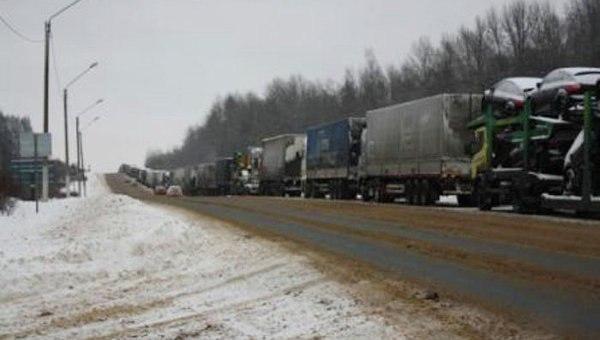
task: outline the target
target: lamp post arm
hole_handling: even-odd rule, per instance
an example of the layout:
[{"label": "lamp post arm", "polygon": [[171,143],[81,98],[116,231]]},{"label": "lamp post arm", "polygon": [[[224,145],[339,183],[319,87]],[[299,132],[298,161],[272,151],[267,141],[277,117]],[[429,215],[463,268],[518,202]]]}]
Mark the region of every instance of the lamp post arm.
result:
[{"label": "lamp post arm", "polygon": [[78,3],[83,0],[76,0],[74,1],[68,5],[59,10],[55,13],[50,16],[47,21],[49,22],[54,18],[61,14],[65,11]]}]

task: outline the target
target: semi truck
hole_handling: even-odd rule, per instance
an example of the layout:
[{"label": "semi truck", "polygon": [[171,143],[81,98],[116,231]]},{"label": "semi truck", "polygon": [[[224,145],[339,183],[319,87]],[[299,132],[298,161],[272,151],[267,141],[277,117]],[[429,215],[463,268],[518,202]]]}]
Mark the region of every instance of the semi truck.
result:
[{"label": "semi truck", "polygon": [[202,163],[194,166],[195,178],[195,182],[194,187],[195,194],[211,196],[209,195],[215,195],[219,193],[219,188],[217,178],[216,163]]},{"label": "semi truck", "polygon": [[441,94],[435,96],[369,111],[366,115],[367,128],[363,134],[360,161],[359,183],[361,194],[364,200],[374,200],[380,202],[390,202],[398,198],[405,198],[410,204],[429,205],[437,201],[441,195],[456,195],[460,205],[468,205],[471,201],[472,188],[470,174],[470,158],[466,146],[472,138],[467,124],[481,113],[482,96],[475,94]]},{"label": "semi truck", "polygon": [[358,180],[358,168],[361,151],[361,139],[362,133],[366,126],[366,120],[362,118],[348,118],[314,127],[307,129],[305,196],[310,198],[317,197],[324,197],[328,194],[331,199],[351,199],[356,198],[359,189]]},{"label": "semi truck", "polygon": [[259,174],[262,151],[262,147],[249,146],[242,152],[235,153],[233,160],[232,189],[233,194],[242,195],[255,195],[259,193]]},{"label": "semi truck", "polygon": [[218,159],[215,163],[215,177],[218,195],[227,195],[231,194],[231,190],[233,175],[233,159],[234,158],[230,157]]},{"label": "semi truck", "polygon": [[[476,145],[472,161],[471,175],[474,183],[473,199],[481,210],[488,210],[500,205],[512,205],[515,211],[523,213],[536,213],[541,211],[558,209],[575,211],[582,214],[600,212],[600,182],[596,175],[600,167],[600,110],[594,93],[589,92],[585,94],[581,119],[571,120],[532,115],[531,104],[529,100],[518,116],[501,119],[496,119],[490,107],[485,108],[483,115],[469,124],[475,135]],[[512,159],[506,160],[507,151]]]},{"label": "semi truck", "polygon": [[287,195],[294,196],[300,196],[302,192],[305,169],[305,156],[306,134],[285,134],[261,140],[261,144],[263,150],[261,158],[261,165],[259,175],[259,186],[261,194],[283,196]]}]

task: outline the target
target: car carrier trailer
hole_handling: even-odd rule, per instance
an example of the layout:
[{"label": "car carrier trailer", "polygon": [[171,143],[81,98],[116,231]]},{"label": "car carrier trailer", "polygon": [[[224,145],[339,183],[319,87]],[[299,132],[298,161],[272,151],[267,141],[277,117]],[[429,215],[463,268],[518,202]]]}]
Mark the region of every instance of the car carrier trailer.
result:
[{"label": "car carrier trailer", "polygon": [[593,159],[598,156],[598,150],[600,147],[600,125],[598,121],[600,117],[600,111],[598,93],[593,101],[592,93],[588,92],[584,97],[583,126],[582,132],[583,138],[582,190],[581,195],[555,195],[544,193],[541,198],[541,207],[547,209],[553,209],[572,210],[578,213],[600,213],[600,192],[598,192],[598,184],[594,185],[599,180],[594,176],[599,176],[600,174],[593,172],[598,166],[598,159]]},{"label": "car carrier trailer", "polygon": [[[511,205],[515,211],[522,213],[535,213],[546,210],[569,210],[581,213],[600,213],[600,190],[594,169],[598,169],[599,127],[599,109],[592,93],[588,91],[585,95],[581,132],[582,136],[583,161],[581,165],[582,189],[580,194],[566,193],[565,186],[564,163],[548,172],[532,165],[533,151],[532,145],[537,141],[549,138],[558,129],[579,129],[578,125],[557,119],[532,116],[530,101],[527,101],[523,110],[518,116],[496,119],[490,107],[486,108],[482,117],[469,125],[475,130],[476,139],[482,140],[481,147],[474,155],[472,161],[472,175],[474,183],[473,199],[481,210],[489,210],[496,206]],[[498,130],[507,126],[520,127],[511,133],[511,142],[519,146],[521,158],[520,167],[504,167],[491,163],[498,152],[494,145]],[[571,149],[575,142],[571,140]]]}]

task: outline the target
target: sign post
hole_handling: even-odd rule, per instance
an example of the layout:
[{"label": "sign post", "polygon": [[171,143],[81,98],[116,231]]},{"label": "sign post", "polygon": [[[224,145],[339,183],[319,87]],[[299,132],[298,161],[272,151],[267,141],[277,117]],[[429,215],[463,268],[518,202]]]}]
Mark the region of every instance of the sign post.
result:
[{"label": "sign post", "polygon": [[[34,133],[28,132],[26,133],[21,133],[19,140],[19,155],[21,159],[33,158],[37,168],[41,161],[41,201],[46,202],[49,197],[49,174],[48,159],[51,154],[51,134],[47,133]],[[37,202],[40,197],[40,187],[39,183],[40,179],[40,175],[35,171],[35,188],[36,210],[37,212]]]}]

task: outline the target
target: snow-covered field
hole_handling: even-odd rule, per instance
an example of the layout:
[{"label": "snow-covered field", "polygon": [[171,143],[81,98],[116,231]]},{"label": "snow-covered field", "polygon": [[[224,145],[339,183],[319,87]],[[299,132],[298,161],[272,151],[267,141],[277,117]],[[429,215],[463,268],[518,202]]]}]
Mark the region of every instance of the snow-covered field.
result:
[{"label": "snow-covered field", "polygon": [[213,220],[189,216],[161,207],[151,206],[128,197],[110,193],[99,176],[90,183],[90,196],[85,199],[56,200],[41,205],[41,213],[36,216],[33,204],[20,202],[12,216],[0,218],[0,337],[40,337],[63,338],[140,336],[154,338],[214,338],[249,337],[288,338],[321,336],[340,338],[398,338],[407,333],[377,315],[365,310],[347,287],[331,279],[313,267],[306,257],[295,254],[272,242],[257,238]]}]

